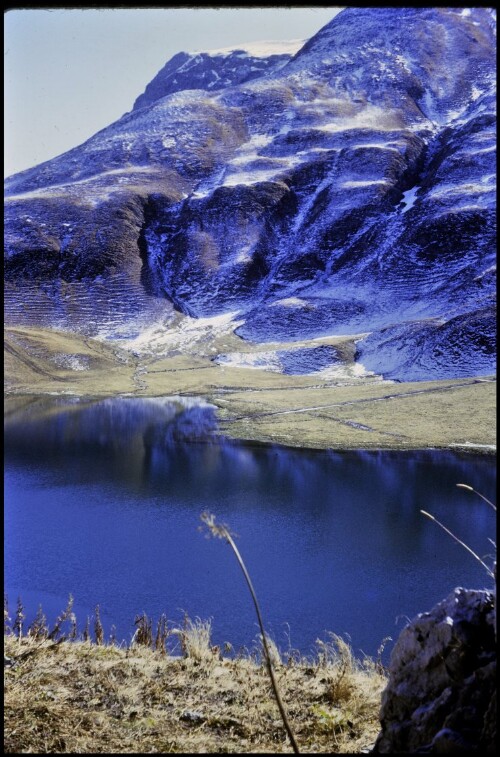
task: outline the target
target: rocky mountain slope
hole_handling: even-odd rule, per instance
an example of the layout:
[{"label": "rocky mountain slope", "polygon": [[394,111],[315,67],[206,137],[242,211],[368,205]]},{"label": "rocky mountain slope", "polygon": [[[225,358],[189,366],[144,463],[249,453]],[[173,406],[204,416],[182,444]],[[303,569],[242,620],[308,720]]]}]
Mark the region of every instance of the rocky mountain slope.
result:
[{"label": "rocky mountain slope", "polygon": [[271,71],[276,71],[287,63],[303,44],[303,40],[287,43],[247,44],[244,49],[224,49],[192,54],[181,52],[171,58],[147,86],[145,92],[135,100],[133,111],[148,106],[161,98],[182,90],[199,90],[215,91],[247,82]]},{"label": "rocky mountain slope", "polygon": [[[496,18],[488,8],[413,8],[346,8],[292,56],[289,52],[264,57],[241,52],[174,56],[137,99],[133,110],[80,146],[48,162],[7,179],[5,217],[6,322],[55,326],[109,338],[135,337],[154,322],[168,328],[174,308],[191,317],[232,316],[238,335],[253,342],[292,341],[341,334],[358,334],[356,359],[361,369],[400,381],[490,374],[495,372],[495,174]],[[267,367],[280,370],[279,355],[270,355]],[[297,368],[303,374],[307,356],[302,349]],[[312,349],[310,373],[319,369]],[[287,360],[286,371],[294,373],[294,360]]]}]

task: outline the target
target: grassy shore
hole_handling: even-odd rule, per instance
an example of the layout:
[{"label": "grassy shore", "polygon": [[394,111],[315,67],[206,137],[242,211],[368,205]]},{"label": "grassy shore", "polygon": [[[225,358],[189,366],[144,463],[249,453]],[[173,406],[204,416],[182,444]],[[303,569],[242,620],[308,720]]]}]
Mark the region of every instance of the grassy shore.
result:
[{"label": "grassy shore", "polygon": [[[377,449],[470,448],[485,452],[494,450],[496,442],[496,377],[488,377],[397,383],[372,375],[357,377],[353,370],[354,343],[350,337],[331,337],[315,341],[315,346],[334,344],[345,359],[339,374],[286,375],[267,371],[216,364],[213,360],[214,354],[235,352],[242,349],[242,341],[233,333],[194,333],[180,345],[173,341],[169,348],[132,351],[120,345],[66,332],[37,328],[7,327],[5,331],[5,391],[10,397],[37,394],[78,395],[95,399],[113,396],[158,396],[181,395],[202,397],[218,407],[221,432],[233,438],[303,447],[342,449]],[[245,341],[244,348],[248,353],[263,348]],[[285,344],[266,345],[269,349],[286,348]]]},{"label": "grassy shore", "polygon": [[[223,657],[219,650],[200,640],[199,624],[191,625],[191,644],[184,645],[185,653],[177,658],[137,643],[128,648],[82,641],[57,641],[27,636],[20,638],[11,633],[5,636],[4,701],[5,753],[146,753],[150,752],[191,753],[276,753],[292,751],[273,695],[265,665],[255,656]],[[288,718],[301,753],[358,753],[372,745],[379,730],[380,694],[387,681],[378,666],[368,659],[362,664],[354,660],[347,644],[334,636],[322,644],[313,660],[290,658],[286,663],[275,659],[274,669]]]}]

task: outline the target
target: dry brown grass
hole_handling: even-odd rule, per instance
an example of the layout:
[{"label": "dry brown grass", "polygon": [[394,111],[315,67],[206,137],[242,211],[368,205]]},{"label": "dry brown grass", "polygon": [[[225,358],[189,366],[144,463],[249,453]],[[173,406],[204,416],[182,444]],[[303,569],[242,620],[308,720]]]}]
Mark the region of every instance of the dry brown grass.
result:
[{"label": "dry brown grass", "polygon": [[[292,752],[272,693],[265,665],[253,654],[233,659],[223,658],[217,648],[210,647],[209,629],[200,621],[188,622],[183,628],[187,640],[184,657],[174,657],[138,643],[125,648],[82,641],[61,641],[9,634],[5,636],[5,753],[113,753],[174,752],[181,753],[232,752],[237,753]],[[328,641],[319,643],[317,658],[293,660],[274,666],[280,689],[301,752],[358,753],[373,743],[379,730],[378,713],[385,678],[374,663],[355,661],[347,644],[333,634]],[[190,656],[190,643],[196,652]]]}]

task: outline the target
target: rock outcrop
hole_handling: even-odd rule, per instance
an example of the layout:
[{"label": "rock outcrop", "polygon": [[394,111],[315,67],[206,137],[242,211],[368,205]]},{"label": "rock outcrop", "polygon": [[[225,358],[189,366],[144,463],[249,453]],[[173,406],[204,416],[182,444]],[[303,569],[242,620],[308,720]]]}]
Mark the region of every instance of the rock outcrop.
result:
[{"label": "rock outcrop", "polygon": [[139,96],[134,103],[133,111],[148,106],[162,98],[179,91],[191,89],[214,91],[241,84],[280,68],[291,59],[292,54],[282,52],[259,55],[252,54],[252,46],[248,49],[240,49],[193,53],[180,52],[167,62],[161,70],[147,86],[144,93]]},{"label": "rock outcrop", "polygon": [[464,753],[496,754],[496,649],[495,598],[491,592],[458,588],[428,613],[421,614],[401,632],[391,656],[388,685],[383,694],[380,718],[382,729],[373,751],[377,753],[433,753],[437,754]]},{"label": "rock outcrop", "polygon": [[370,335],[358,344],[357,361],[368,370],[396,380],[461,377],[496,372],[495,93],[495,14],[491,8],[413,8],[346,8],[291,57],[289,53],[258,57],[244,53],[176,55],[138,98],[132,111],[67,154],[7,179],[5,221],[6,320],[10,323],[42,323],[102,334],[112,334],[122,323],[97,309],[92,328],[84,314],[93,306],[95,289],[108,286],[117,313],[126,311],[129,300],[152,321],[163,305],[168,319],[173,307],[195,317],[237,312],[238,335],[255,341],[296,340],[330,334]]}]

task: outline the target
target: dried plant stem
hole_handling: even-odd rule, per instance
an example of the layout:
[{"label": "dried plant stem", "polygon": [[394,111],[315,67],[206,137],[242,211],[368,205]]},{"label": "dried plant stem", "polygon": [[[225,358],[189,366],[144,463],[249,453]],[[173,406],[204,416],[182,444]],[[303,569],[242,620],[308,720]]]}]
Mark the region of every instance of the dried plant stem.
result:
[{"label": "dried plant stem", "polygon": [[300,754],[299,749],[287,717],[286,712],[277,685],[272,666],[271,657],[267,641],[260,609],[256,595],[248,572],[238,549],[227,528],[223,525],[215,525],[214,517],[208,514],[203,514],[202,519],[206,524],[213,535],[225,539],[232,549],[243,573],[249,589],[255,608],[261,633],[267,668],[278,707],[287,733],[293,748],[295,754]]},{"label": "dried plant stem", "polygon": [[434,516],[423,510],[419,511],[438,525],[459,544],[465,548],[485,569],[491,578],[495,578],[494,574],[487,564],[465,543],[461,540],[439,521]]},{"label": "dried plant stem", "polygon": [[270,653],[267,641],[260,609],[254,589],[249,575],[245,565],[237,547],[229,533],[225,528],[225,538],[233,550],[244,575],[253,600],[261,632],[267,667],[272,684],[274,693],[283,722],[293,748],[297,755],[299,751],[295,738],[288,721],[287,717],[276,682],[272,666]]},{"label": "dried plant stem", "polygon": [[470,491],[474,493],[482,499],[496,511],[496,506],[488,499],[483,495],[475,490],[474,488],[469,485],[461,483],[457,483],[456,486]]}]

